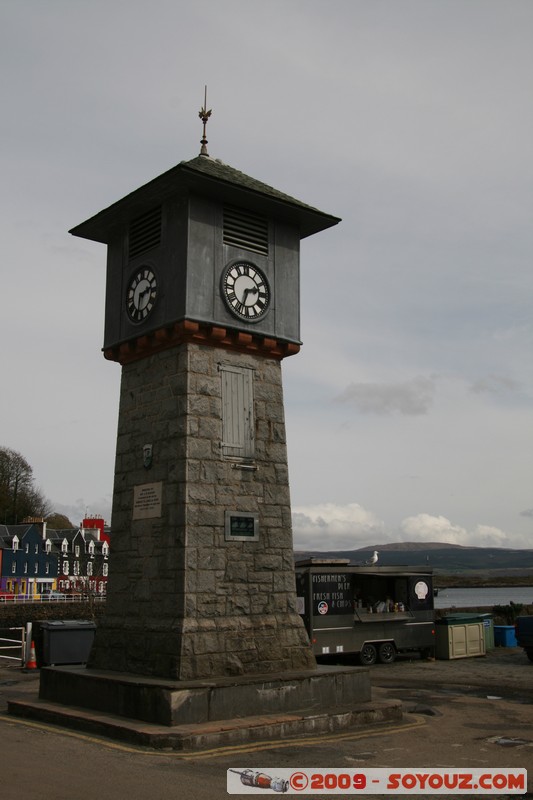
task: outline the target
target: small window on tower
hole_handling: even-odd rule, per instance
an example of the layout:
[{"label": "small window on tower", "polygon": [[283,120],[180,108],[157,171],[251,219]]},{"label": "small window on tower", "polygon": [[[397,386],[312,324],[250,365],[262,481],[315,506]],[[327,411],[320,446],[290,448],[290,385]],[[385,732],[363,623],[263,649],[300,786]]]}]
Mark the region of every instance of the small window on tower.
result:
[{"label": "small window on tower", "polygon": [[236,367],[228,365],[219,365],[222,384],[221,388],[222,404],[222,455],[226,458],[247,461],[252,461],[255,455],[253,398],[253,378],[254,370],[246,367]]}]

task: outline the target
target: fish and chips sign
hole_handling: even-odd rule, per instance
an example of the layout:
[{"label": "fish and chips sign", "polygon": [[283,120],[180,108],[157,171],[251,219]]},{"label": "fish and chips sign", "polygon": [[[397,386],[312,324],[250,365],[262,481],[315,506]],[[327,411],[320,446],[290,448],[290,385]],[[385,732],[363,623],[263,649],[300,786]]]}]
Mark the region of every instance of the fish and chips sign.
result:
[{"label": "fish and chips sign", "polygon": [[325,574],[313,574],[312,580],[313,615],[337,614],[350,614],[353,610],[352,593],[349,578],[345,573],[329,573]]}]

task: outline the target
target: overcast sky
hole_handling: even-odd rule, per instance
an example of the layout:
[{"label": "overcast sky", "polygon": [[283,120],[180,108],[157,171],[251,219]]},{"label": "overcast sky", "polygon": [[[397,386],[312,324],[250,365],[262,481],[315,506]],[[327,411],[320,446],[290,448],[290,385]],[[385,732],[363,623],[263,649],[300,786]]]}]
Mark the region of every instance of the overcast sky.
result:
[{"label": "overcast sky", "polygon": [[485,546],[532,547],[533,507],[533,272],[533,2],[524,0],[206,0],[195,4],[178,0],[0,0],[1,134],[0,214],[2,265],[0,444],[21,452],[32,465],[37,484],[55,507],[78,525],[85,511],[110,519],[120,367],[102,357],[106,246],[71,237],[67,230],[174,165],[198,155],[201,126],[198,115],[206,82],[213,115],[208,127],[209,154],[344,221],[302,243],[302,351],[283,362],[295,545],[315,549],[353,548],[396,541],[438,541]]}]

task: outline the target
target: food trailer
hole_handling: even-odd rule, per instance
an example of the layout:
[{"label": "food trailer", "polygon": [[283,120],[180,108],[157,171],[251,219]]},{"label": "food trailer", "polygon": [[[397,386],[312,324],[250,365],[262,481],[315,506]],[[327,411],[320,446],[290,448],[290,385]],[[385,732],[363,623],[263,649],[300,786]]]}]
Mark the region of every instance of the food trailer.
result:
[{"label": "food trailer", "polygon": [[306,626],[315,656],[357,653],[361,664],[370,665],[378,660],[383,663],[392,663],[398,653],[417,651],[426,657],[433,653],[435,642],[432,569],[420,567],[364,566],[352,565],[348,559],[311,559],[295,562],[298,609]]}]

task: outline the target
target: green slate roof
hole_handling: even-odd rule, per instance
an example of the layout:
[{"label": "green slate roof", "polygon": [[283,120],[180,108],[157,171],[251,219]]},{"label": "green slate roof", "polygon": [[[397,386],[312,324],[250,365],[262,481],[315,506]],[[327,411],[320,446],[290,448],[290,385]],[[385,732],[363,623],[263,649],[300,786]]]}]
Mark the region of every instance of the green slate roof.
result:
[{"label": "green slate roof", "polygon": [[71,230],[72,235],[107,243],[118,225],[127,223],[155,205],[173,196],[190,192],[201,194],[224,202],[243,207],[299,227],[301,239],[339,223],[339,218],[325,213],[267,185],[212,157],[202,155],[180,163]]},{"label": "green slate roof", "polygon": [[232,167],[217,159],[206,156],[198,156],[192,160],[181,162],[179,166],[193,170],[221,181],[224,181],[250,191],[261,193],[283,202],[291,204],[318,214],[323,214],[323,212],[288,195]]}]

